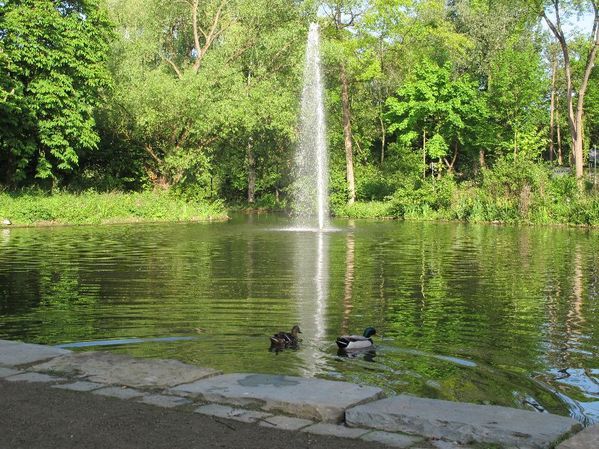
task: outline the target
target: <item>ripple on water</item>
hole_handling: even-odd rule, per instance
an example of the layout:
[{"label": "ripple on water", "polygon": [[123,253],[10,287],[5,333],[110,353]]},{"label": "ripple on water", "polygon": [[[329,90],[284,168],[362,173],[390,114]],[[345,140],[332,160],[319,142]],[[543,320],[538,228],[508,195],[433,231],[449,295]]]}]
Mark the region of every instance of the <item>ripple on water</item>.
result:
[{"label": "ripple on water", "polygon": [[[151,225],[42,229],[12,229],[1,237],[0,280],[0,337],[49,344],[123,340],[123,344],[100,348],[145,357],[172,358],[229,372],[275,373],[333,378],[381,386],[391,393],[408,393],[429,397],[513,406],[571,415],[587,423],[597,419],[598,389],[599,307],[596,284],[596,256],[599,252],[599,240],[579,231],[402,222],[334,221],[329,232],[292,228],[287,220],[263,216],[238,218],[229,223],[206,225]],[[358,333],[371,324],[378,329],[376,353],[340,358],[334,343],[335,337],[347,332]],[[304,340],[298,351],[269,352],[268,336],[299,322]],[[175,337],[174,341],[159,341],[164,337]]]}]

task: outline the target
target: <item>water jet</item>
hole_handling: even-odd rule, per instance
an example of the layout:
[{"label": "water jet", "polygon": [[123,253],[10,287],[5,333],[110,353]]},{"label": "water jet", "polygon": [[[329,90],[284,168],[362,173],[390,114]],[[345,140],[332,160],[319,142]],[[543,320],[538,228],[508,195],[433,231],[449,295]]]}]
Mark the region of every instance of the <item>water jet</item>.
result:
[{"label": "water jet", "polygon": [[316,229],[320,231],[326,230],[329,225],[328,184],[328,157],[326,141],[326,128],[324,106],[324,88],[321,65],[320,50],[320,30],[318,24],[312,23],[309,30],[306,51],[301,105],[299,142],[295,158],[293,208],[296,226],[303,229]]}]

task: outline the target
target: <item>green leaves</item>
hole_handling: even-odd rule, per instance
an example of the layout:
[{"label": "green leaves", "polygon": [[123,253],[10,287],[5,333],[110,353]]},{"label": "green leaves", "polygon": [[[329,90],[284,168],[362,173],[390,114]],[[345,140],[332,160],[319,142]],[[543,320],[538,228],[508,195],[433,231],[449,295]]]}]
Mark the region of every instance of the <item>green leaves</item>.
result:
[{"label": "green leaves", "polygon": [[0,81],[4,94],[0,94],[0,109],[10,113],[9,117],[2,113],[0,120],[0,163],[7,167],[0,180],[13,184],[23,180],[32,170],[37,178],[58,178],[76,167],[80,152],[95,149],[99,140],[95,127],[93,108],[100,100],[104,90],[109,87],[109,75],[105,65],[108,54],[108,43],[112,34],[105,13],[96,1],[76,2],[59,5],[55,2],[26,0],[19,2],[7,2],[0,17],[0,28],[4,34],[0,42]]},{"label": "green leaves", "polygon": [[[413,77],[398,89],[396,96],[387,100],[389,131],[397,133],[400,141],[410,144],[422,135],[423,139],[420,143],[427,146],[427,154],[434,159],[439,159],[447,155],[449,144],[464,144],[468,138],[473,138],[476,125],[486,118],[486,109],[476,85],[465,75],[454,78],[449,64],[440,67],[433,63],[427,62],[415,67]],[[424,141],[427,133],[432,138],[428,142]]]}]

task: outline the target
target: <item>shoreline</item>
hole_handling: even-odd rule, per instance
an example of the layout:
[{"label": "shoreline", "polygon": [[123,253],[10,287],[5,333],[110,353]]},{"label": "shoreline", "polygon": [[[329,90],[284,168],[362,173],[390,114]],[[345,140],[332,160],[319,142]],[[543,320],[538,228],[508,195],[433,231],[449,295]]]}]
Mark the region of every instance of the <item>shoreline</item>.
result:
[{"label": "shoreline", "polygon": [[[55,388],[76,391],[85,394],[115,397],[125,401],[141,402],[186,413],[206,415],[212,418],[246,422],[277,429],[344,438],[365,442],[377,442],[392,447],[427,449],[443,448],[460,449],[521,447],[539,449],[549,449],[560,443],[559,449],[569,449],[567,438],[575,434],[578,440],[589,434],[592,442],[599,434],[599,425],[588,427],[580,433],[582,426],[571,418],[504,407],[453,402],[401,395],[386,397],[379,388],[342,382],[299,377],[245,373],[223,374],[213,369],[190,365],[174,360],[142,359],[100,351],[73,352],[55,347],[0,340],[0,381],[5,382],[43,383]],[[574,447],[592,449],[591,445]]]},{"label": "shoreline", "polygon": [[161,224],[181,224],[204,223],[223,223],[228,221],[231,219],[229,215],[225,214],[222,216],[210,216],[202,218],[183,220],[170,219],[160,220],[127,219],[119,220],[109,220],[99,223],[76,223],[46,222],[42,221],[29,224],[14,224],[6,225],[0,223],[0,229],[25,229],[61,227],[80,227],[103,226],[126,225],[133,225],[138,224],[142,225]]}]

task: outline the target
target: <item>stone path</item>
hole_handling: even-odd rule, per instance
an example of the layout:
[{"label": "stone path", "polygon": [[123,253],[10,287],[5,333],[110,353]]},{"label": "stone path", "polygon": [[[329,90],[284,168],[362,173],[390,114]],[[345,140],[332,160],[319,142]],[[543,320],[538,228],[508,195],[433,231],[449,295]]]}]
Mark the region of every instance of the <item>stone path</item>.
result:
[{"label": "stone path", "polygon": [[[172,360],[139,359],[103,352],[74,353],[63,349],[0,340],[0,378],[10,382],[49,383],[53,387],[141,402],[152,405],[287,430],[349,438],[381,443],[391,447],[419,449],[457,449],[489,447],[490,442],[494,448],[549,449],[571,434],[580,430],[580,424],[570,418],[503,407],[459,403],[419,398],[401,395],[384,399],[382,390],[369,386],[317,379],[259,374],[221,374],[214,370],[185,364]],[[599,429],[596,425],[560,444],[559,449],[599,449]]]},{"label": "stone path", "polygon": [[345,410],[356,405],[383,397],[383,391],[379,388],[364,386],[343,382],[337,382],[318,379],[310,379],[288,376],[257,374],[227,374],[178,386],[170,390],[171,393],[197,397],[212,402],[228,403],[244,406],[255,406],[267,411],[275,410],[302,418],[313,419],[320,421],[339,423],[344,420]]}]

